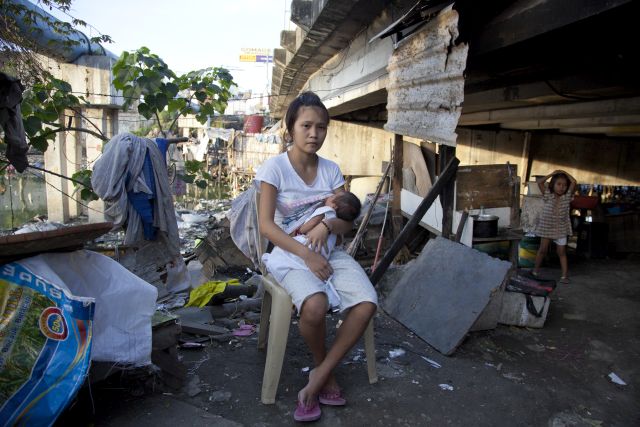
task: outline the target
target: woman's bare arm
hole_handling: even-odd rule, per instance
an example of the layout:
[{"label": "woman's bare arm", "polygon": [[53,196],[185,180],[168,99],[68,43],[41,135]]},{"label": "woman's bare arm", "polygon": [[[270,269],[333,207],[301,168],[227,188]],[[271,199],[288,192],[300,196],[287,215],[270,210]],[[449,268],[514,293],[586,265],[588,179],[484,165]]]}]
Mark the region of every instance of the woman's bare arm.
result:
[{"label": "woman's bare arm", "polygon": [[546,190],[546,184],[545,186],[546,181],[550,178],[555,174],[559,172],[557,170],[553,172],[542,178],[538,178],[537,183],[538,186],[542,194],[544,194]]},{"label": "woman's bare arm", "polygon": [[317,225],[321,222],[324,217],[323,215],[317,215],[309,220],[301,226],[298,229],[298,233],[301,234],[306,234],[310,231]]}]

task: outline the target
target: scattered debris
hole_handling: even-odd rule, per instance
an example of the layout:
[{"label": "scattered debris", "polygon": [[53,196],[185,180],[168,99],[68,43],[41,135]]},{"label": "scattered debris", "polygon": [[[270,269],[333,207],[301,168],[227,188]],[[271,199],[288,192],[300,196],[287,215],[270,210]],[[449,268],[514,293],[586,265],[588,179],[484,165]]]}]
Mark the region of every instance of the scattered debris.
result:
[{"label": "scattered debris", "polygon": [[240,327],[236,329],[233,330],[232,333],[234,336],[243,337],[249,336],[254,334],[256,330],[256,329],[255,325],[243,324],[245,325],[240,325]]},{"label": "scattered debris", "polygon": [[225,402],[231,399],[232,394],[230,393],[232,392],[224,391],[215,391],[210,395],[208,400],[211,402]]},{"label": "scattered debris", "polygon": [[524,380],[523,376],[518,376],[517,374],[513,373],[505,373],[501,375],[507,379],[518,382],[523,382]]},{"label": "scattered debris", "polygon": [[199,349],[204,348],[207,346],[202,343],[196,342],[185,342],[180,345],[180,348],[185,349]]},{"label": "scattered debris", "polygon": [[442,366],[437,362],[424,356],[422,356],[420,357],[432,366],[432,367],[437,368],[441,368]]},{"label": "scattered debris", "polygon": [[235,267],[254,268],[253,264],[237,247],[231,238],[229,224],[226,219],[220,223],[216,224],[216,227],[209,231],[207,236],[202,241],[195,249],[195,252],[203,266],[203,272],[206,277],[213,277],[219,270],[223,270],[230,267]]},{"label": "scattered debris", "polygon": [[184,392],[190,397],[194,397],[202,392],[201,388],[199,386],[200,381],[198,376],[194,375],[189,381],[185,387],[184,388]]},{"label": "scattered debris", "polygon": [[622,380],[618,375],[613,372],[610,372],[608,376],[611,381],[612,382],[619,385],[624,386],[625,386],[628,384]]},{"label": "scattered debris", "polygon": [[392,359],[399,357],[400,357],[406,354],[406,352],[405,350],[401,348],[397,348],[389,351],[389,357]]}]

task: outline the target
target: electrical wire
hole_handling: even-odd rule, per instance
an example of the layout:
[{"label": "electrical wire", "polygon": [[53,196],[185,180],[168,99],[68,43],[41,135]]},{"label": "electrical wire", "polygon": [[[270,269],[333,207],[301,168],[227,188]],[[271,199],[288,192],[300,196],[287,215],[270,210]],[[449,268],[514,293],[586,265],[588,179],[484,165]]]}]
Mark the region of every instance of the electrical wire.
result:
[{"label": "electrical wire", "polygon": [[82,202],[71,196],[55,186],[46,180],[45,179],[45,183],[53,188],[65,196],[76,202],[82,206],[87,208],[87,209],[95,212],[100,214],[104,214],[104,212],[95,209],[90,207]]}]

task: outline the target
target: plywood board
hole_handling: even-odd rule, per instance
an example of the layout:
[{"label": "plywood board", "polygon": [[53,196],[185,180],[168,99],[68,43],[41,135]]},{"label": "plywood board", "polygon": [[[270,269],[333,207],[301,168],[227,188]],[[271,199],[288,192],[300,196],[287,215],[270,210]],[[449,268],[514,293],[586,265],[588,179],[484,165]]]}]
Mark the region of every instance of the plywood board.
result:
[{"label": "plywood board", "polygon": [[23,258],[37,254],[46,252],[77,249],[82,247],[84,243],[100,236],[110,231],[113,226],[111,222],[98,223],[69,226],[50,231],[34,232],[4,236],[0,236],[0,261],[9,262],[7,261]]},{"label": "plywood board", "polygon": [[488,304],[493,293],[497,292],[512,264],[491,257],[486,254],[439,237],[429,241],[416,261],[408,268],[383,304],[385,311],[443,354],[447,355],[452,354]]},{"label": "plywood board", "polygon": [[515,165],[489,165],[469,166],[459,167],[457,172],[456,181],[456,208],[457,210],[486,208],[507,207],[512,206],[514,200],[513,195],[513,186],[516,185],[517,169]]}]

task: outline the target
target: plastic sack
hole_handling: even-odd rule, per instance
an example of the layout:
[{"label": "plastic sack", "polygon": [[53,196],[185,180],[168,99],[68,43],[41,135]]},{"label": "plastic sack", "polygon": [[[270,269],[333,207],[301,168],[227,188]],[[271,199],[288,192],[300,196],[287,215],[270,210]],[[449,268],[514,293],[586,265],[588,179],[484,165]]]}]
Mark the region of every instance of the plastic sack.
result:
[{"label": "plastic sack", "polygon": [[95,305],[93,299],[72,296],[56,284],[42,278],[17,263],[11,263],[0,267],[0,425],[51,425],[75,395],[87,376],[92,343],[93,319]]},{"label": "plastic sack", "polygon": [[95,298],[95,312],[93,328],[93,347],[90,360],[118,363],[137,366],[151,364],[152,336],[151,319],[156,309],[157,289],[152,285],[136,276],[113,259],[97,253],[85,250],[66,253],[48,253],[21,260],[17,262],[43,278],[64,287],[73,295]]}]

